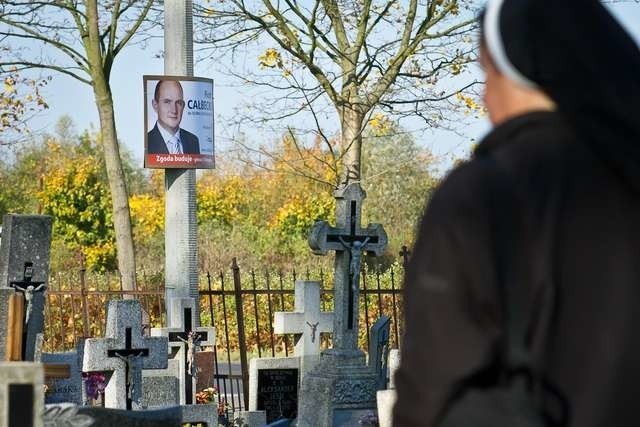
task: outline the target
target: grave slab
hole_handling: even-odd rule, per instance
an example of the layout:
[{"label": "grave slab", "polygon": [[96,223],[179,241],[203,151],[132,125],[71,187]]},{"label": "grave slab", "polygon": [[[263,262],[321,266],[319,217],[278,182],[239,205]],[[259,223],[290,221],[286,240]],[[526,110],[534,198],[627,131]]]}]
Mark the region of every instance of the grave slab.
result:
[{"label": "grave slab", "polygon": [[142,386],[142,370],[149,369],[166,369],[168,365],[167,356],[168,341],[166,337],[146,337],[142,336],[141,307],[138,300],[112,300],[107,303],[107,324],[105,338],[87,338],[84,343],[83,372],[106,372],[110,373],[104,396],[105,402],[105,407],[121,409],[141,409]]},{"label": "grave slab", "polygon": [[0,425],[11,427],[43,427],[42,413],[44,409],[44,376],[42,364],[33,362],[0,362]]}]

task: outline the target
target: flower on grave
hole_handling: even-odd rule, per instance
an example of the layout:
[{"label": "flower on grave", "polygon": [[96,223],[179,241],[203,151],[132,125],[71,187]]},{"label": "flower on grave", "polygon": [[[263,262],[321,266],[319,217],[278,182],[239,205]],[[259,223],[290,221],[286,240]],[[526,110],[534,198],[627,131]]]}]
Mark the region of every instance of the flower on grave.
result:
[{"label": "flower on grave", "polygon": [[102,372],[82,372],[82,378],[85,383],[85,387],[86,391],[88,397],[95,400],[99,398],[104,393],[107,383],[106,379],[106,375]]},{"label": "flower on grave", "polygon": [[370,412],[366,414],[365,414],[359,418],[358,423],[359,425],[368,426],[379,426],[379,421],[377,416],[375,412]]},{"label": "flower on grave", "polygon": [[227,413],[231,408],[231,406],[227,403],[226,398],[224,398],[219,402],[218,403],[218,414],[219,416],[223,416],[227,415]]},{"label": "flower on grave", "polygon": [[196,403],[199,404],[208,404],[214,402],[216,398],[218,392],[217,391],[214,387],[208,387],[197,393],[196,394]]}]

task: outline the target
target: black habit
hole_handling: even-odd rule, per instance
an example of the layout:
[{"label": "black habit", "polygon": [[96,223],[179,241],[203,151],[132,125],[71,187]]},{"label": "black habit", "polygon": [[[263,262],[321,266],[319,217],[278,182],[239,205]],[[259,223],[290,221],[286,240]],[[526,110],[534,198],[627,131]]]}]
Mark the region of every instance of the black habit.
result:
[{"label": "black habit", "polygon": [[[632,182],[635,173],[621,173],[591,145],[585,143],[562,113],[535,112],[507,121],[492,131],[478,147],[473,159],[452,172],[434,195],[424,216],[405,281],[406,330],[401,346],[401,364],[396,377],[398,401],[394,411],[394,427],[435,426],[438,417],[467,380],[495,365],[505,333],[497,276],[501,260],[510,259],[509,266],[515,272],[511,285],[526,287],[533,313],[530,323],[530,339],[536,367],[567,401],[571,427],[616,427],[640,425],[636,411],[640,378],[640,219],[639,182]],[[495,253],[495,221],[507,220],[517,242],[509,253]],[[511,197],[508,209],[496,201],[502,197]],[[504,180],[513,190],[509,196],[504,194]]]}]

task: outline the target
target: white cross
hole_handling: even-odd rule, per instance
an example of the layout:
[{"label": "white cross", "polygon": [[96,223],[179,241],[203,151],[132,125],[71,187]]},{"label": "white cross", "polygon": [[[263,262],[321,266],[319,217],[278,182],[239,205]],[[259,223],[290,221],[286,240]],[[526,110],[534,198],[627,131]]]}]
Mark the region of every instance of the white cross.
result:
[{"label": "white cross", "polygon": [[[195,319],[196,314],[195,301],[193,298],[171,298],[168,303],[170,314],[170,318],[173,323],[169,328],[151,328],[151,336],[164,336],[169,338],[168,349],[169,353],[173,353],[170,349],[177,349],[175,356],[179,362],[180,403],[184,405],[195,403],[196,386],[196,376],[194,371],[190,365],[194,364],[195,353],[201,347],[215,345],[216,332],[214,327],[191,327],[196,324]],[[185,336],[190,332],[198,334],[197,345],[190,345]],[[187,308],[191,315],[190,318],[185,318]]]},{"label": "white cross", "polygon": [[292,334],[296,335],[295,355],[301,357],[320,355],[320,333],[333,332],[333,313],[320,311],[320,283],[312,281],[295,281],[295,299],[294,312],[274,312],[274,334]]}]

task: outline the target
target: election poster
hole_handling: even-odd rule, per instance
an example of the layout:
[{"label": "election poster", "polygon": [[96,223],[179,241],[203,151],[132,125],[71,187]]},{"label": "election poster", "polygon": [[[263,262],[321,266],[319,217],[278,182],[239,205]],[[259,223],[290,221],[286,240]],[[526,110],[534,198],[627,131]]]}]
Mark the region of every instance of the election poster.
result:
[{"label": "election poster", "polygon": [[204,78],[179,76],[148,76],[143,76],[145,106],[144,110],[145,120],[144,138],[145,142],[144,161],[145,168],[211,169],[215,167],[214,152],[214,107],[213,80]]}]

